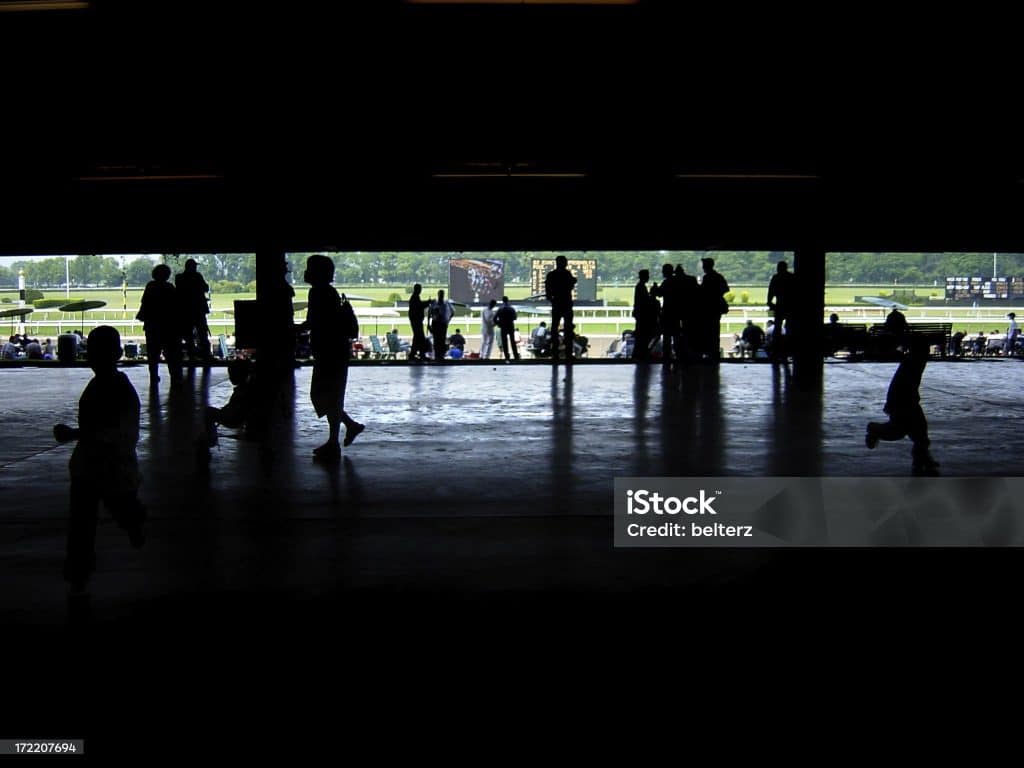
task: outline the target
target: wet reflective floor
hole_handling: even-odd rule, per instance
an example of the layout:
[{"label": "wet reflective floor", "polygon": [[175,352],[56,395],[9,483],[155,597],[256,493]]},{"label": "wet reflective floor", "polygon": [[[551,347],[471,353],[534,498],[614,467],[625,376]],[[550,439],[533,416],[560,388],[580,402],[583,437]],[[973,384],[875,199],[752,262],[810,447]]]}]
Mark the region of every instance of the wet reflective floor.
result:
[{"label": "wet reflective floor", "polygon": [[[126,368],[142,399],[141,497],[149,509],[146,546],[136,551],[103,511],[97,541],[98,569],[91,585],[93,611],[108,621],[125,620],[168,602],[198,600],[237,606],[274,596],[285,604],[346,594],[435,594],[581,592],[600,594],[742,582],[785,560],[786,552],[614,551],[611,539],[612,484],[615,477],[728,475],[899,476],[910,474],[910,441],[864,448],[865,422],[879,419],[894,364],[826,364],[820,388],[799,389],[786,367],[732,363],[665,375],[658,366],[606,365],[358,366],[351,370],[346,407],[367,429],[334,466],[312,462],[311,450],[325,438],[326,422],[316,419],[308,399],[311,368],[296,370],[294,391],[275,415],[275,461],[269,469],[261,464],[257,446],[224,430],[207,463],[196,449],[203,406],[225,404],[232,390],[224,368],[194,371],[182,393],[149,392],[146,368]],[[52,425],[76,420],[77,398],[92,374],[86,369],[0,369],[5,408],[0,454],[0,622],[43,625],[66,620],[65,587],[61,580],[71,447],[53,443]],[[943,476],[1024,475],[1024,366],[1012,360],[928,364],[920,394]]]}]

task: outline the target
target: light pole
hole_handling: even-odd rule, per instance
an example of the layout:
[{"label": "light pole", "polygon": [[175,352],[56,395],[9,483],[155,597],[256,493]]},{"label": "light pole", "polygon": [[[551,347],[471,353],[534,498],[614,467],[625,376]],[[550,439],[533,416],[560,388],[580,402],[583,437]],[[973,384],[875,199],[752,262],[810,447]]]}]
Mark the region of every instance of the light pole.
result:
[{"label": "light pole", "polygon": [[[26,292],[24,272],[23,268],[19,268],[18,278],[19,300],[19,308],[23,308],[25,306]],[[19,315],[18,334],[23,336],[25,332],[24,321],[24,315]]]},{"label": "light pole", "polygon": [[66,279],[65,285],[66,287],[66,299],[70,299],[70,272],[69,263],[70,257],[67,255],[65,255]]}]

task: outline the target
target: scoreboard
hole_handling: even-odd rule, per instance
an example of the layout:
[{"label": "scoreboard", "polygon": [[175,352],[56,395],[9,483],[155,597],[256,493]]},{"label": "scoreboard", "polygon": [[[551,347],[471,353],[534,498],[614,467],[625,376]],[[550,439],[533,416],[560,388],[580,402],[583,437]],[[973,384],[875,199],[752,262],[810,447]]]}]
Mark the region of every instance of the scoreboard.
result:
[{"label": "scoreboard", "polygon": [[[568,259],[567,268],[577,279],[573,297],[576,301],[596,301],[597,287],[596,271],[597,267],[597,259]],[[536,259],[532,259],[531,277],[531,290],[533,294],[543,294],[546,274],[556,268],[555,259]]]},{"label": "scoreboard", "polygon": [[959,276],[946,278],[945,296],[946,300],[964,300],[973,301],[1024,298],[1024,277],[1002,277],[992,278]]}]

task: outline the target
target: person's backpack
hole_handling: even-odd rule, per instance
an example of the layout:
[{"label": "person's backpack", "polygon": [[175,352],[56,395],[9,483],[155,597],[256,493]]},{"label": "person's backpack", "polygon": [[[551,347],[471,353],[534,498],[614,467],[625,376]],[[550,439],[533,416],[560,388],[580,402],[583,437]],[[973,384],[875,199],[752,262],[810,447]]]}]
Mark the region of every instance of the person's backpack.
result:
[{"label": "person's backpack", "polygon": [[348,301],[343,301],[340,310],[342,327],[345,333],[346,338],[350,340],[355,339],[359,337],[359,326],[357,318],[352,307]]},{"label": "person's backpack", "polygon": [[447,302],[433,301],[430,306],[429,315],[431,325],[434,325],[435,323],[446,324],[448,320],[447,313]]}]

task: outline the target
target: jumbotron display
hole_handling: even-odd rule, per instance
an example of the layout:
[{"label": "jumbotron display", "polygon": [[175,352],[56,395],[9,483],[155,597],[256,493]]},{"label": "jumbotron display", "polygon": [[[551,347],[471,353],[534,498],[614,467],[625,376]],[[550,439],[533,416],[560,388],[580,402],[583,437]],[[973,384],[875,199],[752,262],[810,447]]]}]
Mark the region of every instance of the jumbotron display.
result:
[{"label": "jumbotron display", "polygon": [[468,304],[485,304],[494,299],[500,302],[504,292],[504,261],[492,259],[452,258],[449,262],[449,291],[451,300]]},{"label": "jumbotron display", "polygon": [[[577,278],[577,282],[573,299],[579,301],[596,301],[597,295],[597,281],[596,277],[597,263],[596,259],[568,259],[567,268]],[[555,259],[536,259],[532,259],[531,277],[531,289],[533,294],[543,294],[546,274],[556,268]]]},{"label": "jumbotron display", "polygon": [[962,277],[946,277],[945,298],[952,301],[976,301],[1024,298],[1024,277],[1003,277],[993,278],[960,276]]}]

